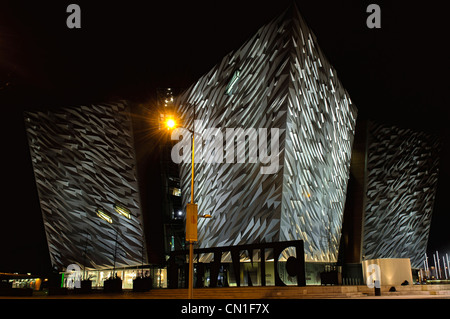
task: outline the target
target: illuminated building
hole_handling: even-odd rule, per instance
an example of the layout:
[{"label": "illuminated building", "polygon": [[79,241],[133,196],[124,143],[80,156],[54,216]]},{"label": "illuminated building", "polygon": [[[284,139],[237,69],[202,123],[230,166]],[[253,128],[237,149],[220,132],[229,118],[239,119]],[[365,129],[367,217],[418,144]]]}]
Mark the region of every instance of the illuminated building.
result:
[{"label": "illuminated building", "polygon": [[[195,202],[199,203],[199,214],[211,214],[213,218],[199,220],[199,244],[201,248],[303,239],[307,262],[336,262],[338,253],[357,110],[319,46],[313,34],[300,15],[295,5],[280,16],[263,27],[237,50],[224,57],[220,62],[179,97],[176,102],[186,128],[193,130],[206,141],[208,129],[219,128],[225,137],[226,129],[242,129],[236,139],[243,138],[250,128],[257,132],[265,128],[273,140],[274,133],[279,132],[278,169],[273,173],[261,173],[269,165],[255,160],[257,153],[249,154],[252,150],[250,142],[245,146],[237,144],[237,154],[230,155],[235,162],[230,162],[226,148],[222,163],[210,163],[199,160],[195,167]],[[180,165],[183,201],[187,203],[190,197],[190,163],[186,161]],[[195,156],[201,157],[202,147],[207,149],[206,143],[196,146]],[[243,151],[246,155],[242,161],[238,158]],[[256,141],[256,137],[246,136],[251,140]],[[203,156],[209,156],[205,150]]]},{"label": "illuminated building", "polygon": [[[356,109],[326,58],[294,5],[283,14],[263,27],[237,50],[229,53],[176,100],[186,128],[195,130],[197,138],[215,131],[210,128],[221,130],[223,146],[222,163],[208,163],[213,137],[203,137],[203,145],[196,145],[195,186],[194,196],[201,214],[212,214],[212,219],[199,219],[199,247],[203,248],[302,239],[304,243],[306,262],[331,262],[360,264],[363,259],[390,258],[410,258],[412,267],[420,267],[427,246],[438,174],[438,141],[425,133],[370,123],[361,120],[359,132],[356,127]],[[260,169],[270,165],[251,158],[251,141],[259,140],[251,135],[250,128],[266,128],[268,132],[273,128],[279,129],[279,170],[273,174],[262,174]],[[183,202],[188,203],[190,196],[190,160],[180,164]],[[228,161],[226,131],[240,128],[244,129],[236,141],[232,141],[234,162]],[[239,140],[246,132],[245,159],[239,162]],[[356,148],[352,145],[356,137]]]},{"label": "illuminated building", "polygon": [[98,269],[139,265],[147,261],[147,252],[145,247],[143,218],[140,203],[132,127],[127,103],[118,103],[61,108],[57,110],[31,111],[24,114],[34,172],[52,265],[58,269],[63,269],[71,264],[78,263],[86,267]]},{"label": "illuminated building", "polygon": [[[177,97],[168,89],[157,90],[157,119],[163,124],[169,115],[179,114],[182,126],[205,138],[197,140],[195,174],[195,201],[199,206],[199,214],[213,216],[207,219],[199,218],[199,248],[209,252],[215,248],[303,240],[306,262],[311,264],[344,262],[361,265],[361,259],[407,257],[416,268],[426,247],[437,180],[437,142],[423,134],[408,130],[370,124],[368,131],[357,129],[357,110],[298,10],[294,6],[260,29],[238,49],[230,53],[188,89]],[[101,282],[113,268],[163,264],[164,254],[184,249],[184,209],[190,197],[190,162],[175,163],[171,155],[177,140],[152,143],[145,139],[136,145],[136,128],[129,115],[129,104],[117,103],[63,108],[58,110],[28,112],[25,116],[30,149],[52,264],[61,269],[74,262],[96,270],[96,282]],[[266,270],[275,274],[274,255],[255,250],[239,257],[246,263],[243,267],[249,274],[264,257]],[[209,262],[215,262],[215,272],[223,270],[208,252],[196,259],[197,271],[206,270]],[[152,168],[144,149],[158,147],[159,155]],[[222,144],[212,143],[213,139],[205,133],[222,132]],[[230,264],[231,253],[222,255],[221,262]],[[265,152],[270,161],[264,161],[261,141],[266,142]],[[221,153],[222,163],[207,160]],[[157,277],[163,280],[167,273],[159,270]],[[143,121],[138,131],[147,129],[148,123]],[[271,148],[275,137],[279,143],[276,149]],[[233,131],[231,145],[226,131]],[[124,280],[133,274],[123,271]],[[266,281],[262,276],[253,283]],[[182,269],[186,260],[182,257]]]},{"label": "illuminated building", "polygon": [[[141,137],[149,132],[148,122],[144,120],[145,109],[122,100],[122,102],[66,107],[55,109],[29,111],[25,113],[25,121],[34,173],[52,266],[63,274],[61,279],[64,286],[69,287],[78,276],[91,279],[93,287],[102,287],[104,280],[116,275],[122,278],[123,288],[133,288],[133,278],[142,275],[151,275],[154,287],[166,287],[166,270],[159,267],[164,257],[162,230],[162,217],[159,201],[162,192],[154,191],[160,187],[160,170],[148,170],[161,162],[152,159],[152,153],[148,151],[153,142]],[[63,273],[71,265],[75,265],[82,270],[82,274]],[[152,183],[158,186],[151,188]],[[138,111],[143,114],[134,115]]]}]

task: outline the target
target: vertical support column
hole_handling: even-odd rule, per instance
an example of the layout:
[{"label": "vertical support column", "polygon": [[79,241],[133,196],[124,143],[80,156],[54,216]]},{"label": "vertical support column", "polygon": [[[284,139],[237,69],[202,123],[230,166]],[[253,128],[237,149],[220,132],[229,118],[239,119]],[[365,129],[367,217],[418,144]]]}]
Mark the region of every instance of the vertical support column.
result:
[{"label": "vertical support column", "polygon": [[261,286],[266,286],[266,282],[265,265],[265,250],[266,249],[262,248],[260,250],[260,257],[261,275]]}]

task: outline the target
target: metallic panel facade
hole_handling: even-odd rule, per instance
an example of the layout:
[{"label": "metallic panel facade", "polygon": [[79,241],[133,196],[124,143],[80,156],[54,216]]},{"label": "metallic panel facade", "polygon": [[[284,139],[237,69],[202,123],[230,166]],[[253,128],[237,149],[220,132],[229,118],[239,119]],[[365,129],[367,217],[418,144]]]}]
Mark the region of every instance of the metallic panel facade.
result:
[{"label": "metallic panel facade", "polygon": [[424,255],[426,251],[434,202],[438,179],[439,153],[439,140],[425,133],[396,127],[369,123],[369,136],[367,170],[367,194],[363,230],[363,252],[364,259],[390,258],[410,258],[412,267],[419,268],[422,264]]},{"label": "metallic panel facade", "polygon": [[[147,260],[144,244],[144,236],[138,189],[131,120],[127,110],[128,106],[122,103],[93,105],[63,108],[53,111],[34,111],[25,113],[25,121],[34,172],[52,264],[61,270],[74,262],[92,268],[101,268],[138,265]],[[110,218],[102,219],[96,214],[99,208]],[[117,204],[125,210],[115,212]]]},{"label": "metallic panel facade", "polygon": [[[229,246],[261,242],[271,242],[300,239],[304,241],[306,261],[336,261],[340,237],[353,138],[357,111],[319,47],[315,38],[294,6],[279,17],[263,27],[239,49],[229,54],[217,65],[176,100],[184,120],[184,126],[204,138],[210,128],[216,128],[225,134],[227,128],[247,130],[265,128],[270,133],[268,149],[273,137],[272,129],[279,129],[278,169],[272,174],[261,174],[261,168],[267,167],[267,163],[252,160],[250,144],[245,145],[245,160],[240,162],[236,156],[235,163],[208,163],[199,159],[195,166],[195,202],[199,203],[199,214],[212,214],[212,219],[199,219],[199,247]],[[191,165],[188,155],[180,167],[184,204],[190,201]],[[202,151],[196,147],[196,159]],[[257,138],[249,135],[249,142]],[[236,150],[240,147],[237,141]]]},{"label": "metallic panel facade", "polygon": [[290,85],[288,95],[287,130],[285,150],[285,159],[282,216],[280,240],[304,239],[305,243],[305,251],[308,261],[333,262],[337,261],[338,250],[340,241],[353,141],[355,131],[357,110],[351,101],[348,94],[338,79],[335,71],[319,48],[313,33],[309,31],[299,14],[295,10],[292,28],[293,45],[291,49]]}]

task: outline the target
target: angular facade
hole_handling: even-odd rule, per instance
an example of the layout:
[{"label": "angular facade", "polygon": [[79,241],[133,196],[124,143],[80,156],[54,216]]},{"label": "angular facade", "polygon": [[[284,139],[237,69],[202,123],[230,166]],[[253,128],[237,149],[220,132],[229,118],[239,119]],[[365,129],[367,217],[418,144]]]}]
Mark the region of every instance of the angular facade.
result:
[{"label": "angular facade", "polygon": [[126,103],[116,103],[64,108],[52,111],[34,111],[25,113],[25,121],[34,172],[52,264],[57,268],[62,269],[73,263],[96,269],[138,265],[147,261],[144,238],[143,222],[140,207],[131,120]]},{"label": "angular facade", "polygon": [[368,132],[366,203],[363,224],[363,232],[362,253],[365,259],[388,258],[410,258],[412,267],[420,268],[426,251],[438,178],[439,160],[439,140],[425,133],[391,126],[369,123]]},{"label": "angular facade", "polygon": [[[212,214],[211,219],[199,219],[199,247],[223,246],[302,239],[304,243],[306,261],[334,262],[337,258],[357,110],[337,77],[336,72],[326,59],[315,38],[294,5],[279,17],[263,27],[239,49],[229,54],[176,100],[178,111],[182,116],[185,128],[195,131],[196,146],[195,183],[194,197],[199,206],[199,214]],[[184,151],[176,150],[177,155],[183,153],[184,159],[179,167],[184,204],[190,201],[190,182],[191,174],[190,155],[185,147]],[[190,146],[189,133],[185,130],[183,140]],[[175,134],[174,139],[182,138]]]}]

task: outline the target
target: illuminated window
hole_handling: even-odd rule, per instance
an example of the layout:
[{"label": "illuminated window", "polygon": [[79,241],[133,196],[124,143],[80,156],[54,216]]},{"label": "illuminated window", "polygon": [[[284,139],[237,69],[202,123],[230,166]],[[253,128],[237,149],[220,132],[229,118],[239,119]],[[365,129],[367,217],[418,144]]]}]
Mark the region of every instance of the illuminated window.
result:
[{"label": "illuminated window", "polygon": [[240,77],[240,70],[236,70],[234,73],[232,78],[228,85],[227,85],[225,93],[227,95],[232,95],[233,93],[233,88],[238,81]]},{"label": "illuminated window", "polygon": [[180,197],[181,195],[181,190],[180,188],[172,187],[174,188],[170,188],[170,194],[174,196]]},{"label": "illuminated window", "polygon": [[127,218],[127,219],[131,219],[131,214],[130,210],[123,206],[124,205],[119,204],[115,203],[117,204],[114,204],[114,210],[119,214]]},{"label": "illuminated window", "polygon": [[182,210],[175,210],[177,211],[173,210],[171,214],[172,218],[173,219],[177,220],[182,219],[184,218],[184,214]]},{"label": "illuminated window", "polygon": [[111,224],[113,222],[111,217],[102,210],[104,209],[97,209],[96,212],[97,216]]}]

